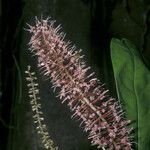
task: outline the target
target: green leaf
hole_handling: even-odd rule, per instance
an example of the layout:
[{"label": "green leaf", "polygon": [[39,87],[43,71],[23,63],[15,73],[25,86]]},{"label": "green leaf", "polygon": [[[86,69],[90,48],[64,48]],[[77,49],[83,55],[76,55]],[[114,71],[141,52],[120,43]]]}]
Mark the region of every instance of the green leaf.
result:
[{"label": "green leaf", "polygon": [[119,100],[122,102],[126,117],[128,119],[132,121],[131,126],[133,126],[135,130],[134,137],[135,135],[135,141],[137,144],[137,149],[140,150],[150,150],[150,72],[143,62],[141,57],[140,54],[136,48],[131,42],[126,39],[112,39],[111,44],[111,55],[112,63],[114,71],[114,75],[116,83],[117,92]]}]

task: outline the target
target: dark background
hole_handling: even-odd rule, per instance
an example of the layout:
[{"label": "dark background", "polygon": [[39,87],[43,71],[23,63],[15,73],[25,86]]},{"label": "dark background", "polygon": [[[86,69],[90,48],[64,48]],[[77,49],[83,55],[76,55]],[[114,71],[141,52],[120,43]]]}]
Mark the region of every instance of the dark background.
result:
[{"label": "dark background", "polygon": [[46,18],[48,15],[57,20],[57,24],[61,23],[64,31],[67,33],[67,39],[70,39],[78,48],[82,48],[87,64],[91,65],[94,71],[96,71],[98,76],[106,85],[110,90],[111,95],[116,97],[116,93],[112,67],[111,63],[109,46],[111,37],[126,38],[134,42],[142,55],[145,63],[149,68],[150,60],[150,0],[0,0],[0,33],[1,37],[0,42],[0,150],[42,150],[43,148],[34,128],[31,110],[28,97],[24,71],[26,70],[28,64],[32,65],[33,70],[37,71],[41,92],[42,106],[45,117],[45,122],[48,126],[49,133],[54,141],[58,146],[60,150],[96,150],[96,147],[90,146],[90,141],[87,140],[87,134],[83,132],[81,128],[78,127],[80,122],[75,119],[71,120],[70,117],[72,113],[65,104],[62,105],[50,89],[50,81],[42,82],[44,78],[38,71],[36,67],[36,58],[32,57],[31,56],[28,49],[28,43],[31,35],[22,28],[27,28],[26,23],[33,25],[35,16],[41,17],[41,13]]}]

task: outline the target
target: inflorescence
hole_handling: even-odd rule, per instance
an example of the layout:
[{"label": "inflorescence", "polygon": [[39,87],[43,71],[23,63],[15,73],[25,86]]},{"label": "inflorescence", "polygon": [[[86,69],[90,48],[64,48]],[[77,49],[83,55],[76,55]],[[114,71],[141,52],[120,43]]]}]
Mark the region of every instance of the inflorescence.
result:
[{"label": "inflorescence", "polygon": [[41,106],[40,101],[39,103],[40,97],[37,95],[39,94],[38,83],[36,83],[36,79],[37,79],[35,75],[35,72],[31,72],[30,68],[31,68],[29,65],[27,71],[24,72],[27,74],[26,80],[30,83],[27,84],[29,91],[28,90],[29,96],[31,101],[30,102],[32,108],[33,114],[34,123],[36,126],[37,133],[40,135],[42,142],[44,145],[45,149],[56,150],[58,150],[58,147],[55,147],[54,144],[53,140],[51,139],[49,134],[47,130],[47,126],[44,123],[43,112],[41,110]]},{"label": "inflorescence", "polygon": [[84,127],[84,130],[89,132],[88,139],[92,139],[91,140],[92,145],[98,145],[98,148],[101,148],[109,150],[131,150],[131,142],[130,135],[131,129],[127,128],[130,121],[125,119],[123,113],[120,102],[117,100],[109,96],[108,91],[104,87],[102,83],[95,77],[94,72],[91,71],[90,67],[87,67],[84,60],[81,54],[81,50],[77,50],[75,46],[72,46],[70,41],[65,41],[65,33],[60,32],[61,27],[59,26],[55,27],[55,21],[48,19],[50,18],[44,19],[40,21],[36,18],[36,24],[33,26],[29,26],[28,30],[32,35],[29,43],[30,47],[30,51],[34,53],[37,57],[38,61],[38,67],[44,71],[43,75],[50,77],[53,86],[54,92],[57,87],[59,93],[58,95],[62,103],[67,102],[67,104],[74,113],[72,116],[81,119],[81,123]]}]

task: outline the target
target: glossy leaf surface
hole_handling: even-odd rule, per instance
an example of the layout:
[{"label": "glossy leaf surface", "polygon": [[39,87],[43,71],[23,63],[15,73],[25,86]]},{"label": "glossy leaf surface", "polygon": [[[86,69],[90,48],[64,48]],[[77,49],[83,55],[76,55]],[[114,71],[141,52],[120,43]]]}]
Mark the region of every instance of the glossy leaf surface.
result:
[{"label": "glossy leaf surface", "polygon": [[138,150],[149,150],[150,148],[150,95],[150,72],[143,62],[139,52],[138,51],[134,45],[129,41],[125,39],[112,39],[111,44],[111,55],[112,63],[114,71],[114,75],[116,83],[117,92],[119,100],[122,102],[126,117],[132,121],[131,126],[133,126],[135,130],[134,137],[135,135],[135,141],[137,144]]}]

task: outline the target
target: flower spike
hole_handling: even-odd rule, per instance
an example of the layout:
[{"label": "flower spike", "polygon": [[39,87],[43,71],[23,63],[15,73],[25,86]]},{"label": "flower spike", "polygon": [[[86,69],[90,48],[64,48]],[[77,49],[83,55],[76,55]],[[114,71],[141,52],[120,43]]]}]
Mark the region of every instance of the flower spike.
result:
[{"label": "flower spike", "polygon": [[30,31],[32,35],[30,41],[30,47],[35,55],[37,56],[38,62],[38,67],[44,69],[44,75],[50,77],[54,90],[57,88],[59,92],[58,96],[62,102],[62,103],[66,102],[67,104],[74,113],[72,117],[76,117],[81,119],[81,125],[84,126],[85,131],[89,132],[88,140],[89,138],[91,141],[92,145],[96,145],[100,148],[111,150],[131,150],[130,130],[127,126],[130,122],[125,119],[122,114],[123,114],[119,101],[109,96],[108,91],[104,88],[102,83],[96,78],[94,74],[89,67],[87,67],[83,59],[84,58],[76,48],[76,47],[71,45],[70,42],[64,39],[65,35],[64,33],[60,32],[60,26],[55,27],[53,21],[48,19],[44,20],[36,21],[35,26],[31,26]]},{"label": "flower spike", "polygon": [[43,116],[43,112],[41,110],[41,105],[39,101],[40,99],[40,97],[38,97],[39,93],[38,84],[36,82],[35,72],[31,72],[31,66],[28,66],[27,70],[25,72],[27,75],[26,80],[30,83],[28,84],[27,84],[29,91],[28,91],[30,99],[30,103],[32,108],[34,124],[35,124],[37,132],[40,135],[41,139],[41,140],[45,148],[45,149],[54,150],[58,150],[58,147],[55,147],[54,144],[53,140],[51,139],[49,134],[47,130],[47,126],[43,123],[44,119]]}]

